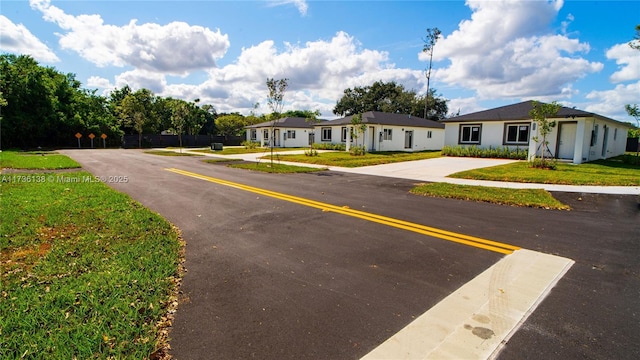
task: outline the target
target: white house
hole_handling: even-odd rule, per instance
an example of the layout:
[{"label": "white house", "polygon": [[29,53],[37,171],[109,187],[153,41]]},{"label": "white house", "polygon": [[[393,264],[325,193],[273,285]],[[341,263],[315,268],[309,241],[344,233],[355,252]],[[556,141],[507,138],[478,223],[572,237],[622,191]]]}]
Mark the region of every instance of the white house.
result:
[{"label": "white house", "polygon": [[[302,117],[288,117],[279,119],[248,126],[245,127],[246,131],[246,141],[259,142],[261,146],[270,146],[273,144],[274,147],[305,147],[315,142],[314,139],[314,122]],[[319,124],[327,120],[317,120]]]},{"label": "white house", "polygon": [[[547,136],[548,145],[543,145],[537,126],[529,114],[532,108],[533,100],[514,104],[446,119],[442,121],[445,125],[445,135],[444,144],[448,146],[476,146],[484,148],[493,147],[527,148],[531,159],[544,151],[545,155],[553,158],[571,160],[574,164],[617,156],[625,153],[627,133],[632,126],[597,114],[563,106],[554,117],[548,120],[558,123]],[[537,136],[538,142],[534,141]]]},{"label": "white house", "polygon": [[444,143],[444,125],[438,122],[409,115],[370,111],[362,114],[362,126],[366,129],[362,133],[351,123],[353,116],[348,116],[343,118],[315,124],[315,143],[330,143],[335,144],[344,143],[348,151],[351,146],[365,146],[368,151],[406,151],[410,152],[428,150],[440,150]]}]

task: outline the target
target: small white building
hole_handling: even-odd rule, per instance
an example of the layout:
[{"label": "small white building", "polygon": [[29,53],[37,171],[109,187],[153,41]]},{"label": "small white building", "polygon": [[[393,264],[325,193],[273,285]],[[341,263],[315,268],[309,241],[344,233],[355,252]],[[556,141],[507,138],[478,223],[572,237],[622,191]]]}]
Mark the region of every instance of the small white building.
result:
[{"label": "small white building", "polygon": [[429,150],[440,150],[444,143],[444,124],[435,121],[409,115],[370,111],[362,114],[362,131],[352,124],[353,115],[338,119],[315,124],[315,143],[345,144],[348,151],[351,146],[365,146],[367,151],[404,151],[411,152]]},{"label": "small white building", "polygon": [[261,147],[270,147],[270,146],[287,148],[298,147],[306,147],[314,143],[314,125],[317,123],[322,123],[327,120],[318,120],[312,121],[306,118],[298,117],[288,117],[279,119],[248,126],[245,127],[246,131],[246,141],[259,142]]},{"label": "small white building", "polygon": [[[445,127],[445,135],[444,144],[448,146],[477,146],[482,148],[501,147],[528,149],[530,159],[545,152],[546,156],[559,159],[571,160],[574,164],[617,156],[625,153],[627,134],[632,125],[621,122],[593,113],[566,107],[562,107],[554,117],[548,120],[558,123],[547,136],[548,145],[543,144],[536,124],[528,113],[532,110],[533,100],[459,116],[443,120]],[[534,141],[537,136],[538,142]]]}]

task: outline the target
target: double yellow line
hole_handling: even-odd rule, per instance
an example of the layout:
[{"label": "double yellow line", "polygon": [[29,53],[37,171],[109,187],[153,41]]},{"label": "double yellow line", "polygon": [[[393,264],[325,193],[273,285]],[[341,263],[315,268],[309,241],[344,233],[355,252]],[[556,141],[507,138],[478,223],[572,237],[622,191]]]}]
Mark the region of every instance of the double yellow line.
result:
[{"label": "double yellow line", "polygon": [[510,254],[514,251],[520,249],[519,247],[489,240],[448,231],[410,222],[400,220],[362,211],[351,209],[345,206],[341,207],[308,199],[262,189],[195,173],[173,168],[170,168],[165,170],[175,173],[250,192],[294,203],[319,209],[325,212],[332,212],[354,217],[373,222],[425,235],[471,246],[504,254]]}]

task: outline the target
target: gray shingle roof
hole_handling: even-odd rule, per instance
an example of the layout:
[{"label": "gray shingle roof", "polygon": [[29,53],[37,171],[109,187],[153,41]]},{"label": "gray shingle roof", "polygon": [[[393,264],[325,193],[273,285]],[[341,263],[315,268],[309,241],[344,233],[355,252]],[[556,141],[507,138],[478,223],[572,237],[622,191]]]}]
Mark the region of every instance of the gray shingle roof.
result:
[{"label": "gray shingle roof", "polygon": [[[463,115],[442,120],[442,122],[466,122],[489,121],[520,120],[531,120],[529,113],[532,109],[533,100],[523,102],[495,108]],[[616,122],[618,121],[596,114],[572,108],[562,107],[554,118],[587,117],[596,117]]]},{"label": "gray shingle roof", "polygon": [[[301,117],[286,117],[280,119],[274,120],[253,125],[247,126],[244,128],[261,128],[274,126],[275,127],[298,128],[312,128],[316,123],[309,121],[305,118]],[[318,119],[320,123],[324,122],[327,120]]]},{"label": "gray shingle roof", "polygon": [[[362,114],[362,124],[381,125],[409,126],[416,127],[439,128],[444,128],[444,124],[435,121],[413,116],[405,114],[388,113],[382,112],[370,111]],[[350,125],[353,115],[342,118],[328,121],[317,125],[322,126],[345,125]]]}]

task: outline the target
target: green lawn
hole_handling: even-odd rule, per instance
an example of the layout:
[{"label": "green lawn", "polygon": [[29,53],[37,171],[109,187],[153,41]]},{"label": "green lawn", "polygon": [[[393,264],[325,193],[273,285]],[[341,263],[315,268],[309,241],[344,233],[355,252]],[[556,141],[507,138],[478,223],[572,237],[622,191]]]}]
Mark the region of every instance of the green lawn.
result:
[{"label": "green lawn", "polygon": [[161,150],[151,150],[147,151],[144,151],[144,153],[148,154],[164,156],[201,156],[196,154],[184,152],[180,152]]},{"label": "green lawn", "polygon": [[[223,150],[209,150],[211,149],[203,150],[192,150],[192,151],[204,153],[208,154],[229,155],[244,154],[255,153],[259,153],[270,154],[271,149],[267,148],[255,148],[233,147],[224,147]],[[292,151],[299,150],[303,150],[308,148],[274,148],[273,151],[276,152]]]},{"label": "green lawn", "polygon": [[0,167],[4,168],[25,169],[64,169],[81,168],[80,164],[79,164],[68,157],[54,152],[29,152],[7,151],[5,150],[0,152]]},{"label": "green lawn", "polygon": [[296,166],[284,164],[274,163],[272,166],[269,161],[265,161],[258,163],[251,163],[231,164],[227,165],[228,167],[259,171],[273,173],[305,173],[322,171],[327,169],[300,166]]},{"label": "green lawn", "polygon": [[428,183],[416,187],[411,190],[412,193],[420,195],[438,197],[450,198],[507,205],[551,209],[567,210],[571,209],[557,200],[548,192],[542,189],[510,189],[490,187],[460,185],[444,183]]},{"label": "green lawn", "polygon": [[181,245],[178,232],[163,218],[145,208],[126,195],[115,191],[85,172],[43,173],[34,174],[3,174],[0,186],[2,217],[0,225],[0,359],[32,358],[70,359],[107,358],[149,359],[153,353],[161,354],[167,342],[166,332],[168,309],[177,305],[175,296],[180,277]]},{"label": "green lawn", "polygon": [[424,152],[377,152],[367,153],[363,156],[354,156],[347,152],[327,152],[319,153],[318,156],[307,156],[303,154],[297,155],[279,155],[278,158],[283,161],[297,162],[324,165],[328,166],[349,167],[358,167],[384,164],[407,161],[420,160],[441,157],[441,151],[426,151]]},{"label": "green lawn", "polygon": [[525,161],[504,165],[467,171],[450,175],[449,177],[469,179],[533,183],[580,185],[613,186],[640,186],[640,166],[627,164],[614,160],[600,160],[579,165],[559,163],[556,170],[548,170],[532,168]]}]

